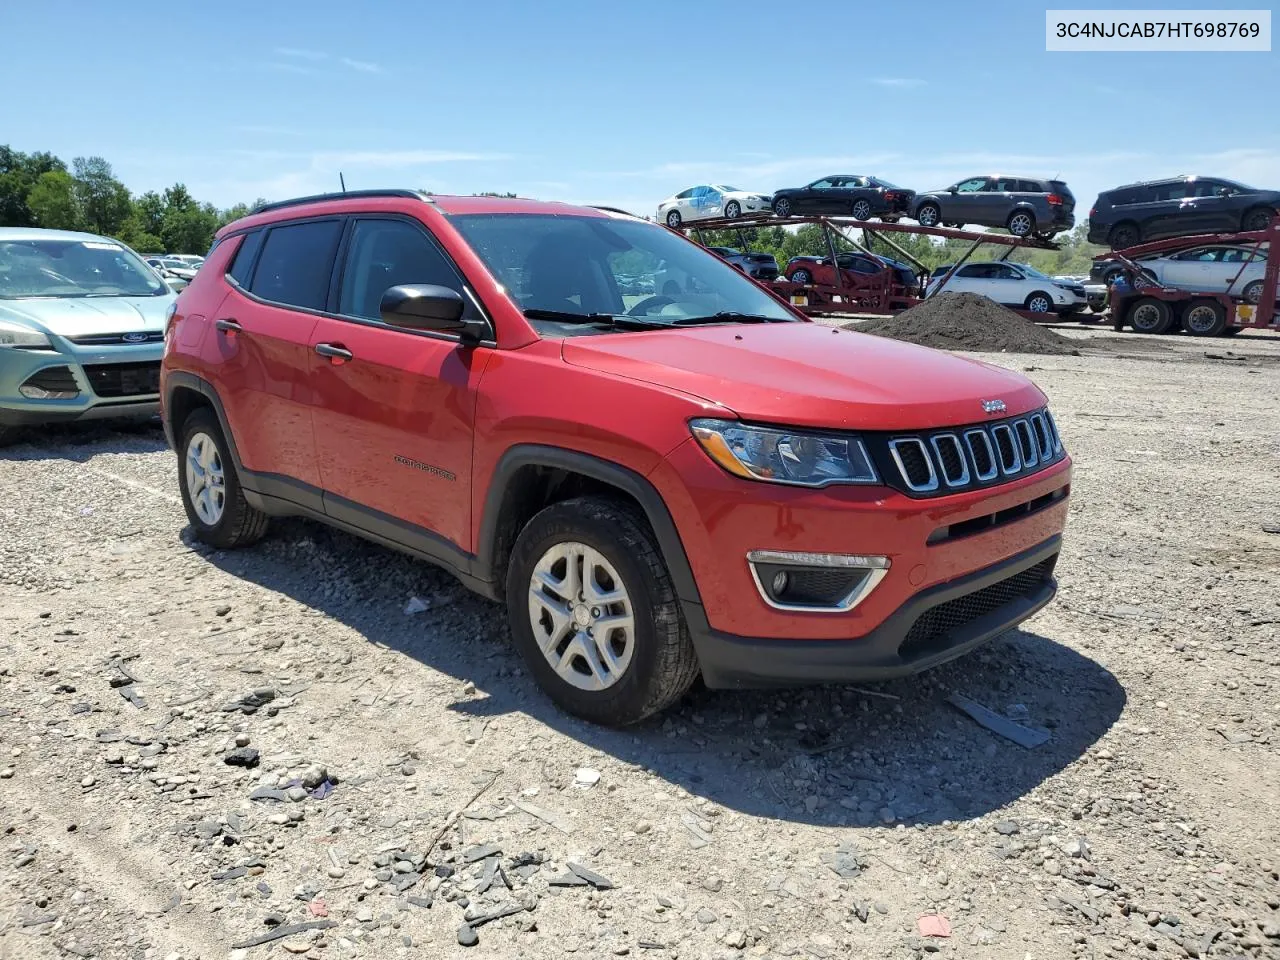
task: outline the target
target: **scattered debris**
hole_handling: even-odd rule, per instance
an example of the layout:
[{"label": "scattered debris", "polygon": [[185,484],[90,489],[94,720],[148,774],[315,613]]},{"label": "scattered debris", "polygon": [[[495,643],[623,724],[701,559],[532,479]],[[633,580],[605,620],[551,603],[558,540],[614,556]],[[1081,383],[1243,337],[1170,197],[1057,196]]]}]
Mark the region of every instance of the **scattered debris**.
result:
[{"label": "scattered debris", "polygon": [[567,834],[573,833],[574,829],[572,822],[562,815],[552,812],[541,807],[518,798],[511,798],[511,804],[526,813],[546,823],[562,833]]},{"label": "scattered debris", "polygon": [[252,691],[223,705],[221,709],[225,712],[240,712],[246,715],[253,715],[262,707],[276,699],[277,691],[273,688],[260,688]]},{"label": "scattered debris", "polygon": [[611,880],[583,866],[573,862],[567,862],[566,865],[573,873],[596,889],[601,890],[613,889],[614,885]]},{"label": "scattered debris", "polygon": [[958,693],[952,693],[947,698],[947,702],[959,709],[985,728],[1019,745],[1029,749],[1041,746],[1051,738],[1048,732],[1030,728],[1014,722],[998,714],[979,703]]},{"label": "scattered debris", "polygon": [[578,768],[575,773],[575,786],[582,788],[588,788],[593,786],[600,781],[601,773],[593,768],[583,768]]},{"label": "scattered debris", "polygon": [[851,879],[860,875],[866,866],[855,847],[849,843],[843,843],[834,851],[824,851],[821,855],[821,859],[831,870],[844,879]]},{"label": "scattered debris", "polygon": [[917,917],[917,928],[920,936],[934,938],[949,938],[953,933],[948,919],[940,914],[924,914]]},{"label": "scattered debris", "polygon": [[429,606],[428,602],[416,596],[411,596],[404,608],[404,614],[410,616],[422,613],[428,610]]},{"label": "scattered debris", "polygon": [[259,752],[256,748],[244,747],[228,751],[223,758],[223,762],[227,765],[248,768],[255,768],[259,762]]},{"label": "scattered debris", "polygon": [[312,930],[327,929],[337,926],[336,921],[326,919],[279,926],[267,933],[232,945],[232,949],[248,949],[296,934]]}]

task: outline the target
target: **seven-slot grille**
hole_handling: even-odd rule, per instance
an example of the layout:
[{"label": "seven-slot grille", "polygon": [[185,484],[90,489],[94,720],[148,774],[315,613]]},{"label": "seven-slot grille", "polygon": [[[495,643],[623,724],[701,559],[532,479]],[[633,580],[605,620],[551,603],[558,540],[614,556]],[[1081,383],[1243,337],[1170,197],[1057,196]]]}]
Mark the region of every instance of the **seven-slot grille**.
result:
[{"label": "seven-slot grille", "polygon": [[887,483],[913,496],[935,496],[958,492],[969,488],[1004,482],[1049,466],[1064,457],[1062,442],[1052,417],[1047,409],[990,423],[913,435],[887,437],[888,464],[885,473]]}]

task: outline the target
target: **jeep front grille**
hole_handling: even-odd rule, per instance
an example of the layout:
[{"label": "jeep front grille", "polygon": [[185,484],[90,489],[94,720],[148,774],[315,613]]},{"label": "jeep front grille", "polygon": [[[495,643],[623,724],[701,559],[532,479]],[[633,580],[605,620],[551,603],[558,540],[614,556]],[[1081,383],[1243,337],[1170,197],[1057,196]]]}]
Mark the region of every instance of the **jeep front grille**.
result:
[{"label": "jeep front grille", "polygon": [[1037,472],[1060,461],[1065,455],[1054,421],[1046,409],[993,422],[907,435],[862,435],[887,484],[914,497],[936,496],[1001,483]]}]

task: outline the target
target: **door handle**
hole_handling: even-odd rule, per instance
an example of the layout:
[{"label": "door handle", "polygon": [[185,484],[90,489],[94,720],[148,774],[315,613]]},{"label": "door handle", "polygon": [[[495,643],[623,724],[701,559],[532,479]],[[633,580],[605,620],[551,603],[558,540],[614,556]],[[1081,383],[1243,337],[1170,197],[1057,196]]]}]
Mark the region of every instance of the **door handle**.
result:
[{"label": "door handle", "polygon": [[242,326],[235,320],[231,318],[224,318],[215,321],[215,328],[220,331],[229,335],[234,335],[243,331]]},{"label": "door handle", "polygon": [[328,358],[333,364],[340,364],[349,361],[353,359],[353,353],[340,345],[329,343],[317,343],[314,348],[315,352],[319,355]]}]

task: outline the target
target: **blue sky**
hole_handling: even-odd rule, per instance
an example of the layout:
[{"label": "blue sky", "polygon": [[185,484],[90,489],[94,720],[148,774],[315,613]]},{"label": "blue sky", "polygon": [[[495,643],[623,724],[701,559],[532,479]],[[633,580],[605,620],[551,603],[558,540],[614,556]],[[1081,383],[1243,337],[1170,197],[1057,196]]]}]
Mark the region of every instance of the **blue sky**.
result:
[{"label": "blue sky", "polygon": [[877,174],[908,187],[928,189],[988,171],[1065,177],[1086,212],[1098,190],[1132,180],[1186,172],[1225,175],[1266,186],[1280,186],[1280,71],[1276,53],[1046,53],[1043,5],[1024,1],[757,5],[697,0],[406,3],[392,0],[143,4],[14,0],[1,6],[0,140],[24,151],[47,149],[63,156],[102,154],[135,193],[183,181],[198,198],[223,205],[337,189],[340,169],[349,187],[408,186],[444,192],[511,191],[536,198],[614,204],[648,215],[669,194],[704,181],[769,192],[836,172]]}]

